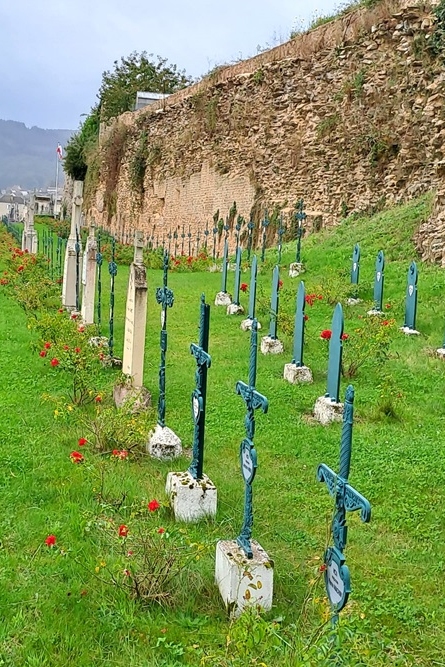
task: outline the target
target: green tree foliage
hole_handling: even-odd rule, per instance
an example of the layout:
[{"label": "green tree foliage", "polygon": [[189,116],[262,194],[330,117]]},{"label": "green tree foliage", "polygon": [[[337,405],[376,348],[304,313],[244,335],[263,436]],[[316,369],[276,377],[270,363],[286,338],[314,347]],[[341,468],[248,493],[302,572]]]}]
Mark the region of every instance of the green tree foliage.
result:
[{"label": "green tree foliage", "polygon": [[163,93],[172,93],[189,85],[193,80],[182,71],[178,70],[177,66],[168,64],[167,59],[144,52],[139,53],[135,51],[127,57],[115,62],[113,70],[105,71],[102,75],[102,82],[98,95],[100,102],[100,112],[101,120],[106,121],[126,111],[133,110],[137,91],[145,91]]},{"label": "green tree foliage", "polygon": [[98,106],[95,106],[87,116],[77,132],[70,139],[65,149],[64,170],[69,176],[75,180],[85,180],[88,164],[88,154],[97,144],[99,133],[100,116]]}]

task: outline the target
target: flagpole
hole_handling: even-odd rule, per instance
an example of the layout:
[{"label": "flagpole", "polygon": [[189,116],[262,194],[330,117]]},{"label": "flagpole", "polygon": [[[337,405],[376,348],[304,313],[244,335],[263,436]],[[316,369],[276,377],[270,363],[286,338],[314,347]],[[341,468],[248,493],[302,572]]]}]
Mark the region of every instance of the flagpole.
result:
[{"label": "flagpole", "polygon": [[54,209],[53,214],[54,212],[54,218],[57,218],[56,213],[57,202],[58,194],[58,185],[59,165],[59,154],[57,151],[56,156],[56,173],[55,194],[55,198]]}]

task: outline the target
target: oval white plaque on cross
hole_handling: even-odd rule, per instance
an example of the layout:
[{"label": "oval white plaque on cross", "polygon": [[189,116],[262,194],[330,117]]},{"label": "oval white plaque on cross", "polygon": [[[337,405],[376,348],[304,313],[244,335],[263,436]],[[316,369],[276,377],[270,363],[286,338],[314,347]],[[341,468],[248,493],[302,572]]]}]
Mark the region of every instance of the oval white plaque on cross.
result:
[{"label": "oval white plaque on cross", "polygon": [[240,456],[241,464],[241,469],[243,477],[245,482],[249,484],[252,482],[255,475],[257,464],[257,458],[256,451],[251,441],[245,438],[241,444]]},{"label": "oval white plaque on cross", "polygon": [[164,328],[165,320],[165,313],[164,309],[161,310],[160,319],[161,323],[161,327]]},{"label": "oval white plaque on cross", "polygon": [[199,394],[194,392],[192,395],[192,416],[195,423],[196,424],[198,423],[200,416],[202,408],[202,398]]}]

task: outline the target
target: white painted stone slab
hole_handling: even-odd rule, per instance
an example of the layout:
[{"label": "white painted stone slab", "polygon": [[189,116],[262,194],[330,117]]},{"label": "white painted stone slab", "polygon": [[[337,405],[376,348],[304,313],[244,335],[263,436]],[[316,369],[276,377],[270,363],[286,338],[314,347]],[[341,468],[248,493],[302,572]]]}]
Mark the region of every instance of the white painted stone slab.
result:
[{"label": "white painted stone slab", "polygon": [[96,283],[96,270],[97,264],[96,260],[97,244],[94,234],[94,227],[92,227],[87,240],[83,261],[83,270],[82,281],[83,287],[81,312],[82,318],[85,324],[94,324],[94,314]]},{"label": "white painted stone slab", "polygon": [[147,446],[147,450],[150,456],[162,460],[170,460],[179,457],[182,453],[182,444],[180,439],[169,427],[161,427],[158,423],[148,442]]},{"label": "white painted stone slab", "polygon": [[382,316],[384,315],[383,311],[381,311],[376,309],[372,309],[367,312],[368,317],[369,316]]},{"label": "white painted stone slab", "polygon": [[141,387],[143,383],[145,340],[147,312],[147,290],[146,269],[145,265],[133,262],[130,267],[129,281],[127,295],[124,342],[123,363],[123,374],[133,377],[133,383],[135,387]]},{"label": "white painted stone slab", "polygon": [[[252,326],[252,321],[254,321],[250,318],[247,318],[241,322],[240,327],[243,331],[247,331],[251,330]],[[261,327],[261,323],[257,321],[257,330],[259,330],[263,327]]]},{"label": "white painted stone slab", "polygon": [[404,327],[400,327],[400,331],[402,332],[406,335],[420,335],[420,332],[416,330],[412,329],[408,327],[402,326]]},{"label": "white painted stone slab", "polygon": [[227,308],[227,315],[239,315],[244,313],[244,308],[240,305],[236,305],[238,304],[231,303]]},{"label": "white painted stone slab", "polygon": [[283,353],[284,349],[283,343],[278,339],[274,339],[269,336],[264,336],[261,340],[261,344],[260,348],[262,353],[266,355],[269,354],[279,354]]},{"label": "white painted stone slab", "polygon": [[359,304],[362,303],[363,300],[362,299],[350,297],[351,298],[348,298],[346,302],[348,306],[354,306]]},{"label": "white painted stone slab", "polygon": [[191,522],[195,522],[207,517],[215,517],[217,509],[217,489],[211,480],[204,474],[202,480],[195,480],[187,470],[186,472],[169,472],[167,476],[166,485],[166,493],[169,497],[171,507],[177,521]]},{"label": "white painted stone slab", "polygon": [[314,418],[323,425],[327,425],[335,421],[340,422],[342,421],[343,417],[344,404],[332,402],[329,397],[321,396],[316,401],[314,408]]},{"label": "white painted stone slab", "polygon": [[445,348],[440,348],[436,350],[437,355],[442,358],[445,358]]},{"label": "white painted stone slab", "polygon": [[227,306],[231,305],[232,301],[232,297],[229,293],[221,291],[216,294],[215,301],[215,305],[218,306]]},{"label": "white painted stone slab", "polygon": [[[75,246],[76,246],[76,229],[80,236],[81,214],[83,187],[83,181],[74,181],[71,223],[71,228],[69,237],[67,242],[64,265],[64,270],[62,288],[62,305],[68,309],[72,309],[76,307],[76,293],[77,271],[76,262],[77,262]],[[80,296],[80,284],[82,261],[82,248],[79,254],[79,266],[78,287]]]},{"label": "white painted stone slab", "polygon": [[310,368],[303,366],[298,366],[292,363],[289,363],[284,365],[284,379],[293,384],[306,383],[313,383],[313,377]]},{"label": "white painted stone slab", "polygon": [[305,272],[305,270],[303,264],[298,262],[294,262],[290,264],[289,269],[289,277],[294,278],[294,277],[298,277],[300,274]]},{"label": "white painted stone slab", "polygon": [[266,611],[271,610],[273,598],[273,583],[274,565],[265,551],[256,541],[251,540],[253,558],[248,560],[243,551],[238,545],[236,541],[218,541],[216,548],[215,579],[226,608],[232,616],[238,616],[248,607],[260,607]]}]

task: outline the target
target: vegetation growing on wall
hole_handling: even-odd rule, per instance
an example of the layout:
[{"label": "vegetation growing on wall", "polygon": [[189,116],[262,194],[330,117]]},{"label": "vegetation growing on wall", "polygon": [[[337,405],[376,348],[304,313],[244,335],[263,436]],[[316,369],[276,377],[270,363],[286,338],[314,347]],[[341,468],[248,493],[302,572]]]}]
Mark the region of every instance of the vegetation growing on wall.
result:
[{"label": "vegetation growing on wall", "polygon": [[104,201],[109,221],[116,212],[116,192],[122,161],[125,154],[129,131],[128,127],[122,124],[116,124],[112,129],[102,147],[103,163],[105,167],[104,180],[105,184]]},{"label": "vegetation growing on wall", "polygon": [[64,162],[64,170],[72,179],[77,180],[84,181],[86,176],[89,162],[89,156],[96,147],[98,142],[100,117],[99,116],[99,108],[95,105],[78,130],[70,139],[66,147]]}]

